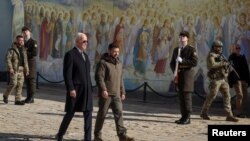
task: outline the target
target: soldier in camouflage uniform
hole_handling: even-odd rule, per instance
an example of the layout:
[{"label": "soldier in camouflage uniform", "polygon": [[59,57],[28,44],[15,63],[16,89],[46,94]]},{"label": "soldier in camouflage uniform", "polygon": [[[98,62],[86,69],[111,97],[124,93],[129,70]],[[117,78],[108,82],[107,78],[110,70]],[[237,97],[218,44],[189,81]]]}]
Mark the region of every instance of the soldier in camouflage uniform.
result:
[{"label": "soldier in camouflage uniform", "polygon": [[222,49],[223,45],[221,41],[217,40],[212,44],[212,48],[208,55],[207,59],[207,63],[208,73],[207,75],[210,81],[209,85],[209,89],[210,93],[208,94],[204,103],[202,109],[200,117],[205,120],[210,120],[210,118],[207,113],[213,101],[216,97],[216,96],[219,90],[224,98],[223,103],[224,101],[224,109],[226,113],[226,121],[238,122],[238,119],[235,118],[232,113],[230,100],[231,96],[229,90],[229,85],[227,81],[227,77],[229,72],[229,62],[222,57]]},{"label": "soldier in camouflage uniform", "polygon": [[26,84],[27,96],[24,102],[27,103],[34,103],[34,97],[36,90],[36,62],[37,50],[38,44],[37,46],[37,41],[32,38],[31,35],[30,29],[24,26],[22,29],[22,32],[24,36],[25,40],[25,48],[27,52],[28,63],[29,69],[29,74],[26,78]]},{"label": "soldier in camouflage uniform", "polygon": [[16,90],[15,101],[15,105],[24,105],[24,102],[21,101],[22,94],[22,90],[24,79],[24,74],[28,75],[29,73],[27,58],[26,50],[24,48],[24,40],[23,36],[19,35],[17,36],[16,37],[16,42],[13,43],[12,46],[8,51],[6,56],[7,66],[8,70],[10,74],[10,83],[7,89],[4,93],[3,95],[3,99],[4,103],[8,104],[8,96],[14,91],[12,90]]}]

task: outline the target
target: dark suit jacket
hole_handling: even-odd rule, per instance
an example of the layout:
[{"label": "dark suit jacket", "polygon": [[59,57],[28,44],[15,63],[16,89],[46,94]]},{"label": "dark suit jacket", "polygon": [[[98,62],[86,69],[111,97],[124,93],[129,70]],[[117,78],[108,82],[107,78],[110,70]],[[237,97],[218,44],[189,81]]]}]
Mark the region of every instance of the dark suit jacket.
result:
[{"label": "dark suit jacket", "polygon": [[[65,54],[63,66],[63,74],[66,87],[67,91],[66,102],[65,107],[65,111],[68,112],[72,111],[79,112],[91,110],[93,110],[93,102],[92,89],[90,73],[90,62],[88,58],[87,54],[84,53],[86,60],[85,62],[81,54],[75,46],[74,48],[69,51]],[[70,91],[72,90],[76,90],[76,98],[74,98],[70,97]]]},{"label": "dark suit jacket", "polygon": [[237,74],[233,71],[230,72],[228,77],[228,81],[231,88],[232,88],[235,83],[240,80],[242,81],[246,81],[248,84],[249,87],[250,85],[250,74],[248,65],[245,55],[240,55],[238,56],[234,53],[232,53],[229,57],[228,61],[230,62],[232,66],[235,70],[237,73]]},{"label": "dark suit jacket", "polygon": [[[179,63],[178,71],[179,69],[178,76],[178,88],[180,91],[187,92],[193,92],[194,86],[194,78],[195,72],[193,66],[194,68],[197,64],[198,60],[195,48],[191,46],[188,45],[181,51],[180,56],[183,60],[182,63]],[[176,64],[176,60],[178,53],[178,47],[176,47],[173,51],[172,60],[171,58],[170,66],[172,71],[174,72]]]}]

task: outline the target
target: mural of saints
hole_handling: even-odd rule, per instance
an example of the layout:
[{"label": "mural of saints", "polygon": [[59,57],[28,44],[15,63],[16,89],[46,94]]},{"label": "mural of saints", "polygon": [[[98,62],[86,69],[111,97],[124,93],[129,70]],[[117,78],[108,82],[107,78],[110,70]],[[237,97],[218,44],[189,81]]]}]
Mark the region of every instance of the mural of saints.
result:
[{"label": "mural of saints", "polygon": [[[165,89],[169,89],[171,81],[171,76],[172,72],[168,69],[168,58],[171,57],[169,53],[176,47],[178,47],[179,32],[186,29],[190,34],[189,43],[196,48],[199,59],[197,74],[197,79],[200,79],[199,75],[206,76],[206,57],[207,53],[210,49],[212,43],[215,39],[219,39],[224,43],[223,54],[226,55],[230,53],[230,44],[237,43],[241,45],[241,53],[245,54],[249,64],[250,58],[249,38],[250,33],[249,28],[250,2],[247,0],[224,1],[208,0],[178,0],[174,1],[164,0],[153,1],[137,0],[124,1],[104,0],[74,0],[70,1],[60,0],[47,1],[37,0],[24,0],[24,24],[32,29],[33,36],[38,42],[39,57],[37,58],[38,64],[38,70],[44,77],[53,80],[60,81],[63,79],[61,71],[62,69],[62,59],[66,51],[70,50],[74,45],[75,36],[77,32],[83,32],[87,34],[88,38],[88,46],[86,52],[90,58],[92,76],[95,70],[95,66],[101,55],[107,51],[108,44],[114,41],[119,45],[120,51],[120,59],[123,64],[124,74],[127,86],[138,86],[146,80],[153,82],[151,85],[160,86]],[[19,23],[13,23],[14,26]]]}]

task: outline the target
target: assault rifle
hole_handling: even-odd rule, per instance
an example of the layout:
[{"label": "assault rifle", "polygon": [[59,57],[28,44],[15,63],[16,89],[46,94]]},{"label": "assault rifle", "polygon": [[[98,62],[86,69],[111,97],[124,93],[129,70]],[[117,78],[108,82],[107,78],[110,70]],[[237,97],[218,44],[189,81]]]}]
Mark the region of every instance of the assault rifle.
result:
[{"label": "assault rifle", "polygon": [[241,77],[239,75],[233,66],[233,63],[228,61],[226,57],[222,54],[221,53],[221,57],[223,60],[224,61],[228,63],[228,69],[232,71],[234,71],[234,72],[237,76],[239,78]]}]

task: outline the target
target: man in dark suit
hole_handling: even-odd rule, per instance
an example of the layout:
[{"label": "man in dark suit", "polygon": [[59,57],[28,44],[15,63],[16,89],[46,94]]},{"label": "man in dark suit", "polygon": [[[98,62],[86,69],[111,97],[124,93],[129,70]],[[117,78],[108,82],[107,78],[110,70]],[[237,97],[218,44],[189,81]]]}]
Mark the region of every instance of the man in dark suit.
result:
[{"label": "man in dark suit", "polygon": [[65,107],[65,111],[66,113],[62,121],[61,125],[57,134],[57,140],[60,141],[63,139],[63,135],[65,134],[68,127],[73,117],[75,112],[83,112],[84,118],[84,141],[91,141],[92,120],[93,102],[92,89],[90,73],[90,62],[87,55],[84,51],[86,49],[87,45],[88,42],[87,37],[84,33],[78,33],[75,42],[76,46],[65,54],[63,68],[63,74],[66,87],[67,91]]},{"label": "man in dark suit", "polygon": [[36,64],[37,48],[38,48],[37,41],[32,38],[31,36],[31,32],[29,28],[25,26],[22,28],[22,32],[24,36],[25,40],[25,46],[27,54],[28,60],[29,71],[29,75],[27,76],[26,77],[26,82],[27,96],[25,100],[23,101],[26,103],[34,103],[34,97],[36,90]]},{"label": "man in dark suit", "polygon": [[240,118],[244,118],[248,116],[247,113],[247,109],[246,104],[247,106],[248,92],[248,88],[250,85],[250,77],[249,66],[248,66],[246,58],[244,54],[241,54],[241,48],[239,44],[234,44],[232,47],[232,52],[228,59],[229,62],[233,64],[232,65],[235,70],[235,71],[230,72],[228,77],[228,81],[230,88],[234,88],[236,95],[235,107],[236,109],[236,116]]},{"label": "man in dark suit", "polygon": [[179,35],[180,46],[175,48],[173,51],[172,60],[171,58],[170,66],[173,72],[175,72],[175,75],[179,77],[177,77],[177,82],[176,84],[178,88],[178,93],[180,104],[181,117],[180,119],[175,121],[175,123],[180,124],[190,124],[190,115],[192,111],[192,94],[194,86],[193,87],[194,81],[194,77],[195,73],[194,68],[197,64],[198,60],[196,49],[188,44],[189,33],[186,31],[182,31]]}]

